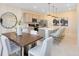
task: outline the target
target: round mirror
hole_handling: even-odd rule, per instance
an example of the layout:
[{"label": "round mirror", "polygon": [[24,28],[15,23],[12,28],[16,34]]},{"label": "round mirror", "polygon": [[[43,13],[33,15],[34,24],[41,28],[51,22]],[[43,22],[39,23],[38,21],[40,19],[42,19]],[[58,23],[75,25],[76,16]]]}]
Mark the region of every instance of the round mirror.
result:
[{"label": "round mirror", "polygon": [[17,18],[16,15],[10,12],[5,12],[7,13],[2,14],[0,21],[1,25],[5,28],[10,29],[16,26],[17,22]]}]

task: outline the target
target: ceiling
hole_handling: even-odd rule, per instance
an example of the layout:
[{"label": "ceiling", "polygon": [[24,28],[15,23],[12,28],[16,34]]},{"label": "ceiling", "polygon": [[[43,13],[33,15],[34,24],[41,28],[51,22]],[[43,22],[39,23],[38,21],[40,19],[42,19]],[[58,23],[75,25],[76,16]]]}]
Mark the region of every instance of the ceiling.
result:
[{"label": "ceiling", "polygon": [[[49,12],[49,7],[48,3],[6,3],[6,5],[8,5],[21,8],[34,11],[36,12],[47,13]],[[55,4],[52,3],[50,4],[51,8],[50,6],[50,10],[53,14],[53,12],[62,12],[75,9],[76,8],[76,4],[74,3],[53,3]],[[53,8],[53,6],[54,6],[54,7]]]}]

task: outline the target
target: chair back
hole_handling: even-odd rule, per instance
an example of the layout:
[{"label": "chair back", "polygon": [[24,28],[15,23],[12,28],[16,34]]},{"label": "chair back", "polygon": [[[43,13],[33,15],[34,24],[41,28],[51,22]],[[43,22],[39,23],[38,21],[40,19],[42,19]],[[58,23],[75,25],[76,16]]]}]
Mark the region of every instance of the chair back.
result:
[{"label": "chair back", "polygon": [[21,30],[23,31],[21,32],[25,33],[29,33],[29,32],[28,28],[25,28]]},{"label": "chair back", "polygon": [[55,40],[51,37],[48,38],[43,41],[42,47],[40,53],[41,56],[50,56],[51,55],[51,51],[53,43],[53,40]]},{"label": "chair back", "polygon": [[63,27],[61,27],[55,34],[56,37],[60,37],[64,31],[66,29]]},{"label": "chair back", "polygon": [[30,34],[37,35],[38,34],[37,31],[33,30],[32,31],[31,29]]},{"label": "chair back", "polygon": [[2,48],[2,43],[0,39],[0,56],[2,56],[2,50],[3,46]]},{"label": "chair back", "polygon": [[9,39],[5,36],[3,35],[1,35],[1,40],[3,48],[3,49],[2,55],[4,56],[8,56],[9,55],[10,45]]}]

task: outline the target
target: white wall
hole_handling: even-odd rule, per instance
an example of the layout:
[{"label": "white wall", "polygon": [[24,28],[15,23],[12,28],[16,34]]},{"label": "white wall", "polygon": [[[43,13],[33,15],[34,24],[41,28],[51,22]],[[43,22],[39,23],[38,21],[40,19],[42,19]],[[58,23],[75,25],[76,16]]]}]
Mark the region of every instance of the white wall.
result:
[{"label": "white wall", "polygon": [[79,48],[79,4],[77,4],[77,12],[76,10],[77,16],[77,44]]}]

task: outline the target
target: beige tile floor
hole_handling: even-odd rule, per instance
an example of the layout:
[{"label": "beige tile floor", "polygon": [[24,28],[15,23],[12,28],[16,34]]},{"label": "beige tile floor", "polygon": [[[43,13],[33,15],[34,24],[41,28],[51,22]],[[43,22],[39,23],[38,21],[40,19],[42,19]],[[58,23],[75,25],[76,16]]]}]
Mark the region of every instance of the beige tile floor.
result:
[{"label": "beige tile floor", "polygon": [[69,33],[71,32],[67,32],[66,34],[65,32],[65,37],[64,38],[59,44],[55,44],[52,46],[52,50],[51,55],[54,56],[79,56],[79,47],[77,45],[77,40],[76,33],[75,32]]},{"label": "beige tile floor", "polygon": [[54,56],[79,56],[79,48],[75,47],[70,46],[72,47],[68,46],[53,46],[51,55]]}]

